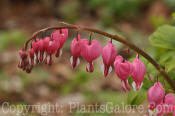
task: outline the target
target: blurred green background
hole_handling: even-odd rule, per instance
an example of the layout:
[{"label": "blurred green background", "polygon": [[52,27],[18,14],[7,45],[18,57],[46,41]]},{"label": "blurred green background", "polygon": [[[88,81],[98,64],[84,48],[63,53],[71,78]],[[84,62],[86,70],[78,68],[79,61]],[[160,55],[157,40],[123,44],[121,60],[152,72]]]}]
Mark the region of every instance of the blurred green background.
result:
[{"label": "blurred green background", "polygon": [[[102,64],[102,59],[100,58],[95,61],[95,70],[92,74],[86,73],[85,68],[86,62],[82,59],[79,67],[75,70],[73,70],[69,62],[70,55],[70,42],[76,32],[71,30],[69,38],[63,48],[63,55],[58,59],[54,59],[54,63],[51,67],[42,65],[38,65],[33,69],[31,74],[28,74],[18,69],[17,64],[19,59],[18,54],[18,50],[22,48],[23,44],[32,34],[34,32],[45,27],[57,25],[62,21],[74,24],[84,25],[100,29],[109,33],[121,35],[141,48],[154,58],[168,73],[171,78],[175,81],[174,71],[175,67],[175,26],[175,14],[172,13],[175,11],[175,0],[0,0],[0,81],[0,102],[1,106],[0,111],[0,115],[7,116],[17,116],[16,112],[8,112],[6,113],[2,110],[3,104],[6,101],[16,106],[21,105],[33,105],[38,103],[43,104],[49,103],[54,104],[56,103],[63,104],[62,108],[62,112],[55,112],[46,115],[51,116],[121,116],[141,116],[147,112],[140,114],[133,107],[134,113],[96,113],[92,112],[86,113],[79,113],[76,107],[71,114],[69,111],[69,101],[77,102],[84,105],[97,103],[100,104],[105,104],[111,102],[115,105],[123,106],[122,104],[138,105],[143,104],[145,111],[147,107],[146,93],[147,89],[156,81],[155,77],[159,75],[159,80],[163,83],[163,78],[148,61],[141,57],[147,67],[147,73],[145,76],[143,88],[138,92],[131,91],[126,93],[121,90],[121,83],[114,71],[106,78],[102,74],[100,68]],[[132,62],[136,54],[132,49],[128,54],[128,47],[117,42],[114,42],[119,54]],[[92,39],[98,39],[104,47],[109,39],[99,35],[94,34]],[[40,116],[45,115],[36,109],[34,113],[30,110],[25,116]],[[83,38],[89,38],[89,32],[80,32]],[[129,77],[129,83],[132,83],[132,79]],[[168,88],[171,89],[169,85],[166,83]],[[22,111],[25,109],[16,109]]]}]

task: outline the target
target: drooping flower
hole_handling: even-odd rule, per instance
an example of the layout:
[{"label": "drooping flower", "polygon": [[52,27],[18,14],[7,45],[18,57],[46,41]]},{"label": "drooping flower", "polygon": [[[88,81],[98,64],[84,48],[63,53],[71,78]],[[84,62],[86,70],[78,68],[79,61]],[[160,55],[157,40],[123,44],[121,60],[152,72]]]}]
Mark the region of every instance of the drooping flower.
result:
[{"label": "drooping flower", "polygon": [[45,61],[47,53],[47,49],[49,45],[50,39],[50,37],[45,37],[43,40],[44,51],[43,60],[44,61]]},{"label": "drooping flower", "polygon": [[43,39],[40,39],[38,43],[39,45],[38,58],[39,62],[42,62],[43,61],[44,49],[44,43]]},{"label": "drooping flower", "polygon": [[54,54],[59,46],[58,46],[56,41],[54,39],[53,41],[49,41],[49,44],[46,50],[47,52],[47,56],[45,60],[45,63],[49,65],[52,65],[52,54]]},{"label": "drooping flower", "polygon": [[164,102],[163,101],[165,95],[165,91],[161,83],[160,82],[156,82],[151,88],[150,87],[147,93],[147,98],[149,102],[149,109],[152,110],[156,108],[157,106],[158,105]]},{"label": "drooping flower", "polygon": [[68,37],[68,29],[64,28],[66,29],[61,29],[61,33],[60,34],[60,30],[57,30],[52,33],[52,37],[54,41],[55,39],[56,43],[59,43],[59,47],[58,48],[55,56],[57,57],[61,56],[62,52],[61,48],[62,48],[64,44]]},{"label": "drooping flower", "polygon": [[32,42],[32,47],[34,50],[34,64],[40,63],[39,62],[38,56],[39,48],[39,39],[35,39],[37,40]]},{"label": "drooping flower", "polygon": [[132,71],[132,64],[129,62],[125,60],[124,62],[123,59],[121,56],[117,56],[115,61],[114,64],[115,71],[117,75],[121,80],[122,84],[122,89],[125,91],[130,90],[130,88],[128,84],[128,78]]},{"label": "drooping flower", "polygon": [[136,58],[133,62],[133,70],[131,75],[134,81],[132,84],[134,90],[139,90],[142,86],[143,82],[142,84],[144,77],[144,76],[146,72],[146,68],[143,62],[140,60],[138,55],[136,55]]},{"label": "drooping flower", "polygon": [[18,67],[24,70],[25,70],[26,64],[27,66],[27,60],[26,62],[27,58],[27,54],[25,50],[19,50],[19,54],[20,58],[19,60]]},{"label": "drooping flower", "polygon": [[162,104],[158,106],[159,112],[158,113],[159,115],[166,114],[171,114],[169,113],[173,112],[174,105],[175,101],[174,95],[171,93],[168,94],[164,97],[163,102]]},{"label": "drooping flower", "polygon": [[93,61],[99,57],[102,51],[102,48],[100,44],[97,40],[93,40],[89,42],[87,39],[82,39],[81,42],[81,55],[88,63],[86,66],[86,71],[89,72],[93,72],[94,68],[93,67]]},{"label": "drooping flower", "polygon": [[112,43],[112,41],[110,40],[107,45],[103,48],[102,55],[104,65],[103,68],[103,73],[105,77],[112,71],[112,66],[111,66],[113,63],[117,54],[117,51]]},{"label": "drooping flower", "polygon": [[34,65],[34,50],[35,49],[31,48],[29,50],[29,57],[30,55],[29,59],[29,63],[32,68]]},{"label": "drooping flower", "polygon": [[81,42],[80,34],[78,34],[78,37],[73,39],[71,43],[71,51],[72,55],[70,59],[71,64],[74,69],[77,65],[78,67],[78,65],[80,62],[79,57],[81,54],[81,45],[79,44],[81,44],[80,40]]},{"label": "drooping flower", "polygon": [[175,98],[173,93],[170,93],[166,95],[164,101],[164,103],[170,105],[174,105],[175,101]]}]

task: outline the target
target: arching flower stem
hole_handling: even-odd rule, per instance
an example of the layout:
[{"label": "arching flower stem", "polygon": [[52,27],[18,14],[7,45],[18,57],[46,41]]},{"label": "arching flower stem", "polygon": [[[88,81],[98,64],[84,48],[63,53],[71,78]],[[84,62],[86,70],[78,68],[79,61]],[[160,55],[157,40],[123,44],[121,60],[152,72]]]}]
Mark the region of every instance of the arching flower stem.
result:
[{"label": "arching flower stem", "polygon": [[81,30],[87,31],[99,34],[107,37],[122,43],[126,45],[132,49],[137,52],[148,60],[160,73],[164,78],[170,85],[173,89],[174,91],[175,89],[175,81],[174,83],[171,79],[161,66],[152,58],[145,52],[134,44],[123,38],[117,35],[114,35],[97,29],[84,26],[75,25],[62,22],[60,23],[64,26],[55,26],[42,29],[34,33],[24,44],[24,50],[27,50],[28,43],[35,38],[36,38],[37,35],[44,32],[48,30],[60,29],[65,28],[71,29],[75,29],[80,31]]}]

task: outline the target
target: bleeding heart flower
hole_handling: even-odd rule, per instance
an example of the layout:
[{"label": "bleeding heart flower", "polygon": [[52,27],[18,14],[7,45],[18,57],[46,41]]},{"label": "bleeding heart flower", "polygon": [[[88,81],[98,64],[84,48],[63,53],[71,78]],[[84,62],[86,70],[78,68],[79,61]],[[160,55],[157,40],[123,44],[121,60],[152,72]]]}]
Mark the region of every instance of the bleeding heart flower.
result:
[{"label": "bleeding heart flower", "polygon": [[170,105],[174,105],[175,101],[175,98],[173,93],[170,93],[166,95],[164,101],[164,103]]},{"label": "bleeding heart flower", "polygon": [[138,90],[142,87],[143,83],[142,84],[144,77],[144,76],[146,72],[146,68],[143,62],[140,60],[138,55],[136,55],[136,58],[133,62],[133,70],[131,75],[134,81],[132,84],[134,90]]},{"label": "bleeding heart flower", "polygon": [[107,45],[103,48],[102,55],[104,65],[102,69],[103,73],[105,77],[112,71],[112,66],[111,66],[113,63],[117,54],[117,51],[112,43],[112,41],[110,40]]},{"label": "bleeding heart flower", "polygon": [[150,87],[147,93],[147,97],[149,102],[149,109],[152,110],[156,108],[157,106],[158,105],[164,102],[163,101],[165,95],[165,91],[161,83],[160,82],[156,82],[151,88]]},{"label": "bleeding heart flower", "polygon": [[78,65],[80,62],[79,57],[81,54],[81,45],[80,47],[81,42],[79,41],[81,41],[80,34],[78,34],[78,37],[73,39],[71,43],[71,51],[72,55],[70,59],[71,64],[74,69],[77,65],[78,67]]},{"label": "bleeding heart flower", "polygon": [[29,57],[30,55],[29,59],[29,63],[32,68],[34,65],[34,50],[35,49],[31,48],[29,50]]},{"label": "bleeding heart flower", "polygon": [[46,50],[47,52],[47,58],[45,59],[45,63],[49,65],[53,64],[52,63],[52,53],[53,55],[56,51],[58,47],[57,43],[55,42],[57,41],[50,41],[48,46]]},{"label": "bleeding heart flower", "polygon": [[22,50],[19,50],[19,54],[20,58],[18,65],[19,68],[25,69],[27,57],[27,55],[26,51]]},{"label": "bleeding heart flower", "polygon": [[86,67],[86,71],[89,72],[93,72],[94,68],[93,67],[93,61],[99,57],[101,53],[102,49],[101,45],[100,44],[97,40],[93,40],[90,42],[86,39],[82,39],[81,42],[81,55],[88,63]]},{"label": "bleeding heart flower", "polygon": [[42,39],[40,39],[38,43],[39,45],[38,58],[41,63],[43,61],[44,49],[44,40]]},{"label": "bleeding heart flower", "polygon": [[37,64],[39,61],[38,57],[39,47],[39,39],[35,39],[37,40],[32,42],[32,47],[34,50],[34,64]]},{"label": "bleeding heart flower", "polygon": [[47,52],[47,49],[49,45],[50,39],[50,37],[45,37],[43,41],[44,50],[43,61],[45,60]]},{"label": "bleeding heart flower", "polygon": [[174,105],[175,101],[174,95],[172,93],[168,93],[170,94],[167,94],[164,98],[162,105],[161,104],[159,108],[158,106],[159,112],[159,114],[171,114],[169,113],[173,112]]},{"label": "bleeding heart flower", "polygon": [[128,80],[127,80],[132,71],[132,64],[129,62],[125,60],[124,62],[123,59],[121,56],[117,56],[115,61],[114,64],[115,71],[117,75],[121,80],[122,84],[122,89],[125,91],[130,90],[130,88],[128,84]]},{"label": "bleeding heart flower", "polygon": [[61,56],[62,52],[61,48],[62,48],[64,44],[68,37],[68,29],[64,28],[66,29],[61,29],[61,33],[60,34],[60,30],[57,30],[52,33],[52,36],[53,40],[54,40],[59,43],[59,48],[57,49],[56,56],[57,57]]}]

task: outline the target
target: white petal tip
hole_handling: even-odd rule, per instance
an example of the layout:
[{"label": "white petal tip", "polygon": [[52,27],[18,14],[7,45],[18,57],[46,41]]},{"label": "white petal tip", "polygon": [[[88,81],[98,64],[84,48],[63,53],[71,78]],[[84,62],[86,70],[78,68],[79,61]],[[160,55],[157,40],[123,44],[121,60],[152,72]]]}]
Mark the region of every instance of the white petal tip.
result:
[{"label": "white petal tip", "polygon": [[121,81],[122,85],[122,87],[124,90],[125,92],[127,89],[127,88],[124,81]]},{"label": "white petal tip", "polygon": [[59,57],[62,56],[62,49],[60,49]]},{"label": "white petal tip", "polygon": [[77,58],[76,67],[80,64],[80,60],[81,59]]},{"label": "white petal tip", "polygon": [[137,87],[135,82],[133,80],[132,86],[134,91],[139,91],[143,85],[143,83],[141,83],[141,84],[138,89],[138,87]]},{"label": "white petal tip", "polygon": [[73,55],[72,57],[71,55],[70,60],[71,66],[73,63]]},{"label": "white petal tip", "polygon": [[110,65],[108,74],[112,72],[112,65],[111,67]]},{"label": "white petal tip", "polygon": [[37,63],[37,57],[35,53],[34,55],[34,65],[38,64]]},{"label": "white petal tip", "polygon": [[50,55],[48,55],[47,58],[47,64],[49,64],[50,59]]},{"label": "white petal tip", "polygon": [[88,72],[90,72],[90,65],[89,62],[86,66]]},{"label": "white petal tip", "polygon": [[43,63],[46,57],[46,52],[44,52],[43,59],[44,60],[42,61]]}]

